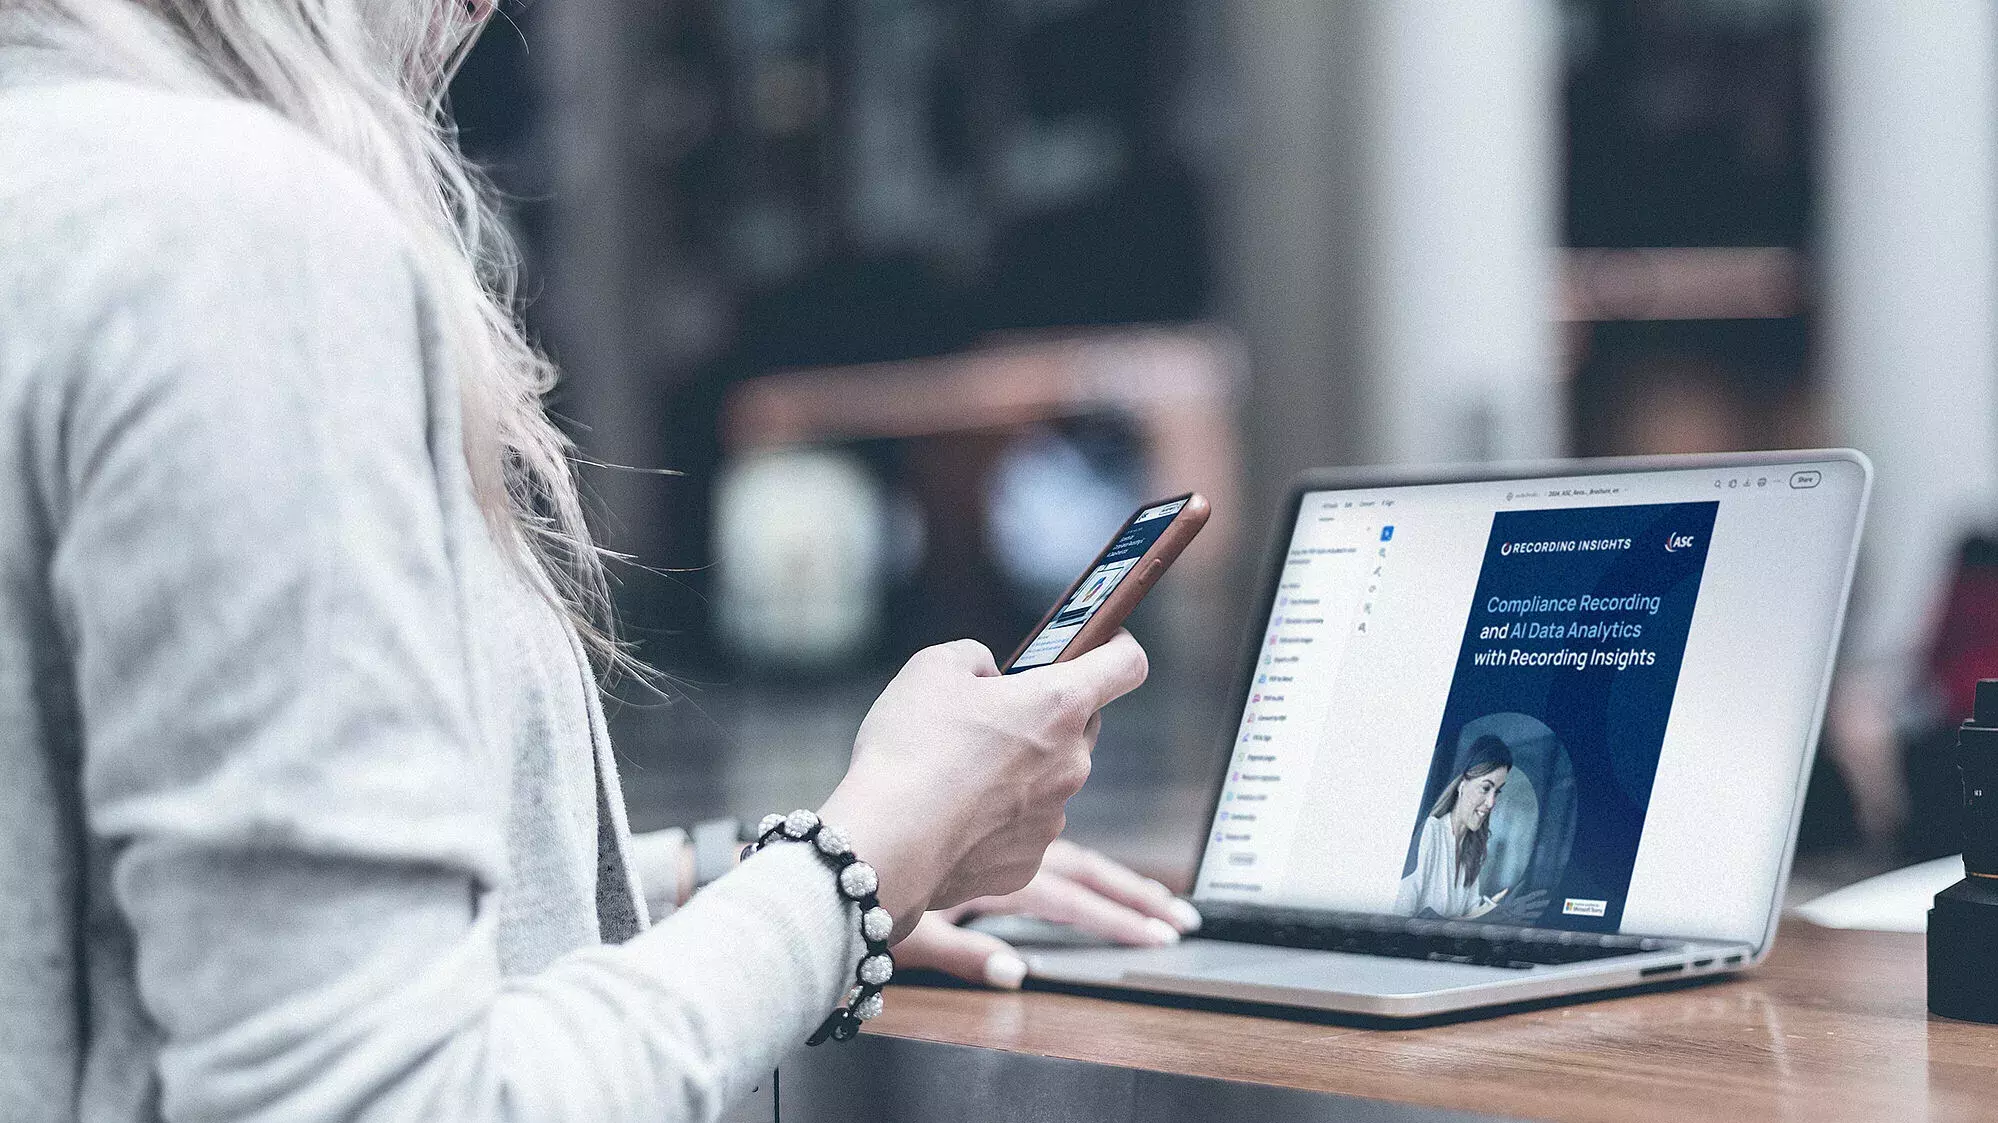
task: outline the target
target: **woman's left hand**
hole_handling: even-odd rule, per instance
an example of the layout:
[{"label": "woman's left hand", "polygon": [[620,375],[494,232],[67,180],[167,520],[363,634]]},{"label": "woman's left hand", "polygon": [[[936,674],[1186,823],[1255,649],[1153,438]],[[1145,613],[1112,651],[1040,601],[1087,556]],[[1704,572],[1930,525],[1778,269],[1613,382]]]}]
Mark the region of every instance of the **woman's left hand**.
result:
[{"label": "woman's left hand", "polygon": [[958,926],[961,920],[974,915],[1015,914],[1072,925],[1089,933],[1130,946],[1168,945],[1199,926],[1199,914],[1159,882],[1146,878],[1100,854],[1059,838],[1048,848],[1038,872],[1026,886],[1014,893],[975,899],[947,909],[927,913],[912,932],[893,950],[898,969],[935,969],[969,981],[1006,989],[1018,989],[1026,974],[1026,963],[1012,947],[994,936]]}]

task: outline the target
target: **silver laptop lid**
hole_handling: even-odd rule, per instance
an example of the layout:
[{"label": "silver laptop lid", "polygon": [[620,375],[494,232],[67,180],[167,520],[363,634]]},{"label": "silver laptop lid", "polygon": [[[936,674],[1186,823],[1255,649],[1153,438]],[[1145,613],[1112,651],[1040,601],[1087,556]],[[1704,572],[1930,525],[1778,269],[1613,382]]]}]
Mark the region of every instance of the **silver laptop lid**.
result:
[{"label": "silver laptop lid", "polygon": [[1850,584],[1872,469],[1858,452],[1839,451],[1588,461],[1430,473],[1321,473],[1299,482],[1270,568],[1244,695],[1194,891],[1196,901],[1736,940],[1761,947],[1774,927]]}]

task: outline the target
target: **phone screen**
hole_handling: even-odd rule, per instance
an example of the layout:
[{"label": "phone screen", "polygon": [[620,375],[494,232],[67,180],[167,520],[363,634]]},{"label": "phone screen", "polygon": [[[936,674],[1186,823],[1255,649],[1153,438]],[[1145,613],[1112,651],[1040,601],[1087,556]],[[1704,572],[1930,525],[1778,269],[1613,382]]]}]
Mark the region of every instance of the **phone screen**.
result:
[{"label": "phone screen", "polygon": [[1043,629],[1004,672],[1009,674],[1053,663],[1185,507],[1189,499],[1183,498],[1141,509],[1129,520]]}]

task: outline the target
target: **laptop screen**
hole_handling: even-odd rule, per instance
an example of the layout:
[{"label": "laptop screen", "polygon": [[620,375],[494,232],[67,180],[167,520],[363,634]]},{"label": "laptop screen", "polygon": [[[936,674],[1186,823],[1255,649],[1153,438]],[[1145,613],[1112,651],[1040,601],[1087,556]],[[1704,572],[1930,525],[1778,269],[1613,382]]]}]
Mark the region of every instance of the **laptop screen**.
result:
[{"label": "laptop screen", "polygon": [[1195,899],[1564,928],[1761,941],[1790,837],[1844,598],[1866,480],[1859,462],[1829,458],[1821,462],[1307,492],[1297,509],[1197,881]]}]

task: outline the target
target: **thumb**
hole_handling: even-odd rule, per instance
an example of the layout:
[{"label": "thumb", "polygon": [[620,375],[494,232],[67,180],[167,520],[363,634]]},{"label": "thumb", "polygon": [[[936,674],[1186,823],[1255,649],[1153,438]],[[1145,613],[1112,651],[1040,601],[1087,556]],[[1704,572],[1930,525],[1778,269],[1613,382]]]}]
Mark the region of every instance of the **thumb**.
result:
[{"label": "thumb", "polygon": [[927,914],[894,951],[898,969],[932,969],[973,983],[1009,990],[1019,989],[1026,974],[1026,963],[1010,945],[992,935],[952,925],[936,914]]},{"label": "thumb", "polygon": [[1148,675],[1148,658],[1143,649],[1128,631],[1120,630],[1115,636],[1100,646],[1067,661],[1055,663],[1034,672],[1042,684],[1064,689],[1083,702],[1088,711],[1092,713],[1141,685]]}]

